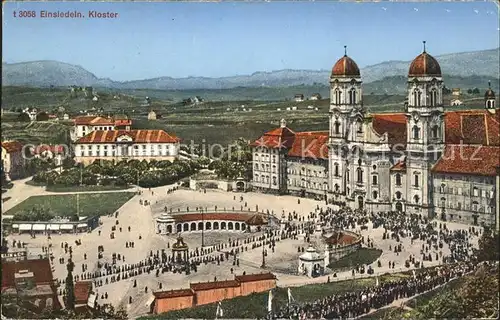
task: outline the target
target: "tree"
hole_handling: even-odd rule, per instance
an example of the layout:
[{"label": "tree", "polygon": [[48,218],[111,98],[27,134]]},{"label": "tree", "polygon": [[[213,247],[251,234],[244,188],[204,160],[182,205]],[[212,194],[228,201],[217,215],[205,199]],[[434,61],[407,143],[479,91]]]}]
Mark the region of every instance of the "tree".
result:
[{"label": "tree", "polygon": [[468,94],[472,94],[473,92],[473,90],[472,89],[468,89],[467,92]]},{"label": "tree", "polygon": [[74,159],[70,157],[65,157],[62,162],[62,167],[65,169],[69,169],[74,167],[76,163]]},{"label": "tree", "polygon": [[75,297],[74,288],[73,277],[72,273],[74,268],[74,264],[71,259],[68,260],[67,267],[67,274],[65,288],[66,289],[65,304],[66,309],[73,311],[74,311],[75,307]]},{"label": "tree", "polygon": [[479,246],[479,250],[477,252],[477,257],[479,261],[499,261],[500,256],[499,235],[498,233],[493,233],[490,228],[484,228],[483,233],[481,237],[478,242]]},{"label": "tree", "polygon": [[479,94],[480,94],[480,90],[478,88],[474,88],[472,91],[472,94],[476,94],[474,95]]},{"label": "tree", "polygon": [[18,117],[18,121],[21,122],[30,122],[31,120],[28,114],[24,112],[22,112]]}]

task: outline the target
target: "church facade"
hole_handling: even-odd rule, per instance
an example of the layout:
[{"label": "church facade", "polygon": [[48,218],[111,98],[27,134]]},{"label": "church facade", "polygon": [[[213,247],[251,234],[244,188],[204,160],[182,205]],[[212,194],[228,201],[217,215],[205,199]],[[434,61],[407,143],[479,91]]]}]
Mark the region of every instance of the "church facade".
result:
[{"label": "church facade", "polygon": [[329,131],[293,132],[282,119],[280,128],[269,131],[251,144],[253,152],[253,188],[260,191],[313,197],[357,209],[365,209],[371,211],[400,211],[465,223],[494,225],[499,216],[495,198],[498,188],[496,176],[500,165],[500,113],[495,104],[495,93],[490,89],[485,92],[484,110],[445,111],[443,101],[444,83],[439,62],[424,50],[414,59],[409,67],[406,99],[403,112],[395,113],[370,114],[364,104],[360,70],[355,62],[346,54],[335,63],[330,78]]}]

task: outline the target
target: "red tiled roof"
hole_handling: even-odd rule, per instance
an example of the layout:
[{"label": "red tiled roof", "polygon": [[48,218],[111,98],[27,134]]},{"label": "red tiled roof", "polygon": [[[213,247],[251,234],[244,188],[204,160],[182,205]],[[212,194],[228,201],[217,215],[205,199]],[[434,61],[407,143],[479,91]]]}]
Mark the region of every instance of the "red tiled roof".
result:
[{"label": "red tiled roof", "polygon": [[233,280],[227,280],[223,281],[208,282],[196,283],[191,283],[190,286],[192,290],[196,291],[200,291],[216,289],[235,287],[239,287],[240,285],[239,281]]},{"label": "red tiled roof", "polygon": [[6,151],[8,153],[18,152],[22,150],[23,146],[20,142],[16,141],[7,141],[1,143],[2,146]]},{"label": "red tiled roof", "polygon": [[343,245],[344,244],[351,244],[358,240],[358,238],[352,235],[341,232],[335,232],[333,235],[326,239],[326,242],[329,244],[335,245],[339,244]]},{"label": "red tiled roof", "polygon": [[91,291],[92,291],[92,281],[76,281],[74,285],[75,304],[86,304]]},{"label": "red tiled roof", "polygon": [[234,279],[241,283],[248,282],[258,281],[267,280],[272,280],[277,279],[275,275],[269,272],[267,273],[258,274],[240,275],[236,275]]},{"label": "red tiled roof", "polygon": [[319,131],[315,132],[296,132],[294,141],[291,148],[288,152],[288,155],[296,157],[305,158],[328,159],[328,131]]},{"label": "red tiled roof", "polygon": [[388,136],[388,141],[390,145],[400,144],[402,145],[406,145],[407,135],[407,128],[406,124],[407,118],[404,113],[389,113],[385,114],[377,114],[373,115],[372,125],[374,130],[381,135],[387,132]]},{"label": "red tiled roof", "polygon": [[191,214],[183,214],[173,215],[173,218],[178,222],[200,221],[202,220],[229,220],[233,221],[244,222],[253,216],[246,213],[204,213],[203,215],[200,213],[193,213]]},{"label": "red tiled roof", "polygon": [[34,273],[34,277],[36,285],[43,284],[52,284],[53,278],[51,267],[48,259],[38,259],[34,260],[25,260],[8,262],[2,262],[2,289],[11,287],[15,287],[15,274],[21,270],[27,270]]},{"label": "red tiled roof", "polygon": [[170,298],[183,297],[190,296],[194,296],[194,292],[190,289],[179,289],[175,290],[166,291],[162,291],[152,292],[156,299]]},{"label": "red tiled roof", "polygon": [[74,144],[110,143],[114,143],[118,137],[123,136],[127,136],[131,137],[134,143],[175,143],[180,141],[180,139],[162,130],[107,130],[109,131],[101,130],[96,130],[98,131],[93,131],[85,136],[77,140]]},{"label": "red tiled roof", "polygon": [[492,114],[485,110],[466,110],[462,111],[451,111],[445,113],[445,140],[446,144],[460,144],[461,142],[465,144],[478,144],[494,146],[500,146],[500,113]]},{"label": "red tiled roof", "polygon": [[287,127],[280,127],[265,133],[262,137],[261,137],[249,145],[256,147],[261,146],[269,148],[290,148],[293,143],[295,137],[295,133]]},{"label": "red tiled roof", "polygon": [[448,144],[445,148],[443,155],[433,167],[431,172],[440,173],[450,173],[465,174],[489,176],[496,176],[496,167],[500,166],[500,147],[482,146],[449,145]]},{"label": "red tiled roof", "polygon": [[91,116],[79,116],[74,119],[75,126],[76,125],[90,125],[94,126],[101,125],[105,125],[124,126],[129,125],[133,122],[129,119],[115,119],[111,117]]},{"label": "red tiled roof", "polygon": [[268,223],[267,220],[268,219],[261,214],[255,214],[249,218],[245,221],[247,225],[256,226],[264,225]]},{"label": "red tiled roof", "polygon": [[406,165],[405,161],[398,161],[395,165],[390,168],[390,171],[406,171]]}]

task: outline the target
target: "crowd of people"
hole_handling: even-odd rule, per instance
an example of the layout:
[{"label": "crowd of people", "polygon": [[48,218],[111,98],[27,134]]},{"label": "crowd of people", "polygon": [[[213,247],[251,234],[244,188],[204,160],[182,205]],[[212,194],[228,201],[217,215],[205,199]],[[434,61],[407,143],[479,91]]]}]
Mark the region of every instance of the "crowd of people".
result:
[{"label": "crowd of people", "polygon": [[481,267],[488,268],[495,268],[498,272],[498,261],[494,265],[488,262],[481,263],[465,262],[461,262],[451,265],[446,265],[435,268],[424,269],[410,277],[395,281],[384,282],[368,288],[353,291],[331,296],[314,301],[301,304],[295,303],[291,303],[274,312],[270,312],[266,319],[346,319],[355,318],[368,313],[373,309],[378,309],[384,306],[390,305],[394,300],[412,297],[436,288],[447,283],[451,280],[472,272]]}]

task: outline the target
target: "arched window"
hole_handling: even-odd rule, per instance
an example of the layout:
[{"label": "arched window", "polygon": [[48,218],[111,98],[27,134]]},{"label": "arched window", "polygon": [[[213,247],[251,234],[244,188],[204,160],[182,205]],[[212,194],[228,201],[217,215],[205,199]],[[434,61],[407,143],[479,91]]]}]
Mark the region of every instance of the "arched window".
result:
[{"label": "arched window", "polygon": [[438,125],[434,125],[432,128],[431,132],[432,136],[432,138],[438,138],[438,135],[439,129]]},{"label": "arched window", "polygon": [[351,89],[349,92],[349,104],[356,104],[356,91],[355,89]]},{"label": "arched window", "polygon": [[273,185],[277,185],[277,181],[276,177],[273,176]]},{"label": "arched window", "polygon": [[419,107],[421,106],[421,94],[420,90],[416,89],[415,91],[414,89],[413,96],[414,102],[414,106]]},{"label": "arched window", "polygon": [[378,192],[377,191],[373,191],[372,195],[373,197],[373,199],[377,199],[378,197]]},{"label": "arched window", "polygon": [[334,130],[335,134],[340,134],[340,123],[337,119],[337,121],[335,121],[334,126]]},{"label": "arched window", "polygon": [[402,196],[401,192],[397,191],[399,192],[396,192],[396,197],[397,199],[401,199],[401,194]]},{"label": "arched window", "polygon": [[430,106],[433,107],[437,105],[437,93],[436,89],[432,89],[430,95]]},{"label": "arched window", "polygon": [[335,104],[341,104],[341,92],[337,87],[334,92],[335,100]]},{"label": "arched window", "polygon": [[444,208],[446,203],[446,200],[443,196],[441,199],[441,207]]},{"label": "arched window", "polygon": [[339,165],[340,164],[336,163],[334,165],[334,175],[338,177],[339,175]]},{"label": "arched window", "polygon": [[418,174],[414,174],[414,187],[419,187],[419,176]]},{"label": "arched window", "polygon": [[489,99],[487,102],[487,108],[491,108],[491,102]]},{"label": "arched window", "polygon": [[358,183],[362,183],[363,181],[363,170],[361,168],[357,168],[357,181]]},{"label": "arched window", "polygon": [[412,129],[413,129],[413,139],[420,139],[420,129],[419,127],[415,125]]},{"label": "arched window", "polygon": [[445,189],[446,185],[445,184],[441,184],[440,189],[440,193],[445,193]]},{"label": "arched window", "polygon": [[377,175],[373,175],[372,178],[372,183],[373,185],[377,185],[378,183],[378,179]]},{"label": "arched window", "polygon": [[418,204],[420,199],[418,195],[415,195],[414,198],[414,203],[417,204]]},{"label": "arched window", "polygon": [[356,123],[357,129],[357,133],[363,133],[363,123],[361,119],[357,119]]},{"label": "arched window", "polygon": [[337,184],[335,184],[334,189],[336,191],[340,190],[339,189],[339,185]]},{"label": "arched window", "polygon": [[401,184],[401,176],[398,172],[395,177],[396,186],[401,186],[402,182]]}]

